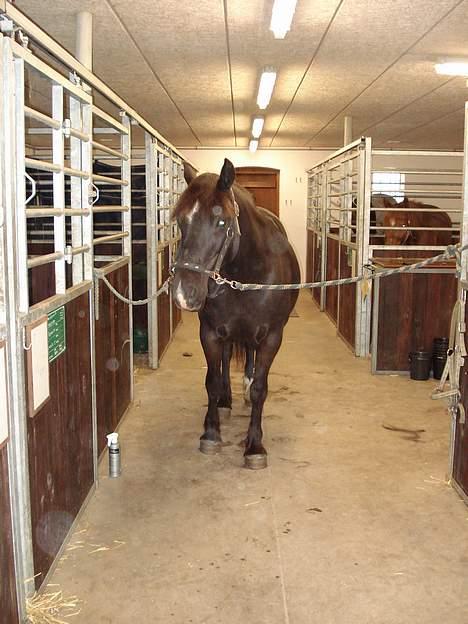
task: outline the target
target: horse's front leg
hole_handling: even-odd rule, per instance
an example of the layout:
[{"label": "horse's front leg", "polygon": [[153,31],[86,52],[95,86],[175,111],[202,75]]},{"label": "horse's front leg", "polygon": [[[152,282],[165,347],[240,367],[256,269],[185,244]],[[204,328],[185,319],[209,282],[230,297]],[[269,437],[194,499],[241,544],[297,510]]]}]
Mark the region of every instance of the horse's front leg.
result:
[{"label": "horse's front leg", "polygon": [[262,415],[264,403],[266,399],[268,391],[268,375],[270,368],[275,356],[279,349],[282,339],[282,329],[269,333],[266,338],[262,341],[257,350],[255,361],[255,368],[253,380],[250,391],[250,396],[252,405],[251,418],[247,435],[245,452],[244,454],[246,467],[252,469],[259,469],[267,467],[267,453],[262,443],[263,434],[262,427]]},{"label": "horse's front leg", "polygon": [[200,338],[207,363],[207,371],[205,383],[208,396],[208,407],[204,423],[204,433],[200,439],[200,451],[207,454],[214,454],[220,451],[222,446],[218,408],[218,404],[222,391],[221,363],[223,350],[223,345],[215,331],[205,324],[201,322],[200,329]]},{"label": "horse's front leg", "polygon": [[245,350],[246,354],[244,374],[243,385],[244,397],[244,401],[247,405],[251,403],[250,394],[250,389],[253,381],[255,361],[255,353],[253,348],[246,345]]},{"label": "horse's front leg", "polygon": [[231,380],[230,370],[231,366],[232,350],[232,342],[225,342],[223,346],[223,351],[221,369],[222,385],[221,396],[218,402],[218,413],[220,418],[229,419],[231,416],[232,403]]}]

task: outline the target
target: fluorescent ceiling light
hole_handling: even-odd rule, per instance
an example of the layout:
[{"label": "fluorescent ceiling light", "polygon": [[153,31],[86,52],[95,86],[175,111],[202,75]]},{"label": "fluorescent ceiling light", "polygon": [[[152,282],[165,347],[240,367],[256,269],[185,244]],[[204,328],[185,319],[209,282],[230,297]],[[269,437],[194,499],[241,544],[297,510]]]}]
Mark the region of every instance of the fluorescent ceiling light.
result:
[{"label": "fluorescent ceiling light", "polygon": [[283,40],[290,29],[296,6],[297,0],[275,0],[273,5],[271,22],[270,25],[270,30],[273,31],[275,38]]},{"label": "fluorescent ceiling light", "polygon": [[261,135],[264,124],[264,118],[262,117],[257,117],[253,119],[252,128],[252,134],[253,138],[258,139]]},{"label": "fluorescent ceiling light", "polygon": [[270,101],[275,83],[276,79],[276,70],[272,68],[265,68],[261,75],[257,99],[257,103],[260,109],[265,109],[268,105]]},{"label": "fluorescent ceiling light", "polygon": [[443,75],[460,76],[468,77],[468,61],[451,61],[449,62],[443,62],[435,64],[435,69],[436,73]]},{"label": "fluorescent ceiling light", "polygon": [[257,150],[258,144],[258,140],[251,139],[249,145],[249,150],[250,152],[254,152]]}]

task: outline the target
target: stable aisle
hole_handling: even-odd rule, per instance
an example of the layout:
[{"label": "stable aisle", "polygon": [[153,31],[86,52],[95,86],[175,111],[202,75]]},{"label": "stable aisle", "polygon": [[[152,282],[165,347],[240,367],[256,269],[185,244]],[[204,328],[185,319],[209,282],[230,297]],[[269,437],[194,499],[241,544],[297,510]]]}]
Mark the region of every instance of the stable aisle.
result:
[{"label": "stable aisle", "polygon": [[107,479],[107,458],[102,463],[99,487],[76,527],[47,589],[79,597],[81,612],[70,620],[77,624],[168,624],[283,624],[465,624],[468,620],[468,509],[444,480],[447,466],[449,420],[442,403],[429,400],[435,382],[414,382],[405,377],[370,376],[368,362],[355,359],[336,336],[334,327],[304,292],[297,303],[298,316],[289,320],[282,349],[273,365],[264,422],[265,445],[269,453],[269,468],[256,472],[244,469],[240,442],[249,423],[241,392],[241,371],[233,371],[234,406],[232,420],[223,426],[223,439],[227,444],[219,456],[204,456],[197,450],[207,400],[204,387],[205,364],[198,338],[198,318],[186,313],[159,371],[136,370],[135,403],[121,427],[123,475],[117,479]]}]

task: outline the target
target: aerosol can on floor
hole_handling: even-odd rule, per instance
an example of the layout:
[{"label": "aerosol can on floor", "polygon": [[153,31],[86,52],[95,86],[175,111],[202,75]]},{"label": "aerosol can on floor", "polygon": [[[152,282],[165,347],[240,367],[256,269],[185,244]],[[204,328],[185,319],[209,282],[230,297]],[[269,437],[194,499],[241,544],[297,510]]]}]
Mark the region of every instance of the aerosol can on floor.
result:
[{"label": "aerosol can on floor", "polygon": [[114,432],[107,435],[107,442],[109,454],[109,478],[115,478],[121,476],[121,462],[120,445],[118,437],[118,433]]}]

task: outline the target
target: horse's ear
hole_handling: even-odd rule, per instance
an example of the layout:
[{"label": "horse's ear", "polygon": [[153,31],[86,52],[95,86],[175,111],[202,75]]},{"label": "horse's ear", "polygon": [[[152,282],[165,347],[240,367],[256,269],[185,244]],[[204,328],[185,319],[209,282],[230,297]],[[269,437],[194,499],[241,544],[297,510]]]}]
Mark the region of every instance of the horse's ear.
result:
[{"label": "horse's ear", "polygon": [[233,165],[231,161],[227,159],[224,159],[224,163],[217,183],[217,189],[220,191],[225,192],[229,190],[234,182],[235,178],[235,170]]},{"label": "horse's ear", "polygon": [[183,165],[184,173],[184,178],[187,184],[189,185],[197,176],[197,171],[188,163],[184,161]]}]

